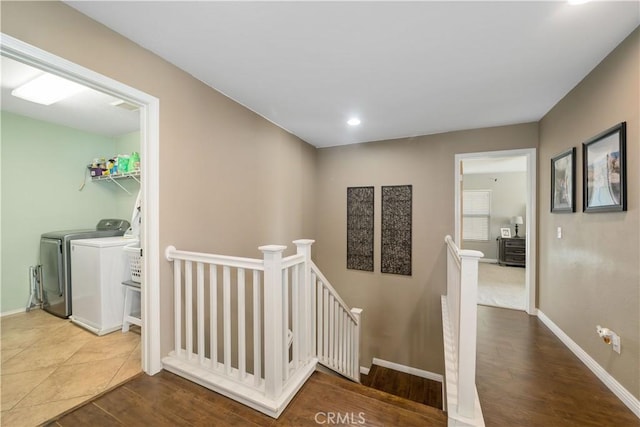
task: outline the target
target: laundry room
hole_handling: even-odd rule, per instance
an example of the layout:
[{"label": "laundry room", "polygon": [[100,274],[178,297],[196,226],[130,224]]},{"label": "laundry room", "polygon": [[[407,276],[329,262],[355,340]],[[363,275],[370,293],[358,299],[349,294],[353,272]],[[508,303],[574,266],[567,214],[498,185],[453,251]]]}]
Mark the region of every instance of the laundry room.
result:
[{"label": "laundry room", "polygon": [[[45,233],[62,230],[94,230],[102,219],[119,219],[130,222],[140,187],[139,164],[134,164],[140,150],[138,111],[112,96],[87,88],[69,98],[47,105],[21,99],[12,94],[16,87],[43,75],[43,71],[4,57],[2,63],[1,197],[2,243],[1,303],[0,312],[3,316],[23,311],[29,306],[32,289],[30,267],[40,265],[41,236]],[[130,165],[124,165],[124,159],[132,161]],[[118,172],[118,166],[126,168]]]}]

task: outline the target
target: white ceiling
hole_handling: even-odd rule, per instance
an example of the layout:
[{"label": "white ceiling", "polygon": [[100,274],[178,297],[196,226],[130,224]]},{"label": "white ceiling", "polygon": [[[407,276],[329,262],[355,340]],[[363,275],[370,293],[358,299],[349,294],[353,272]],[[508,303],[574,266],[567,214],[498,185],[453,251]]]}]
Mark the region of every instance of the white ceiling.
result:
[{"label": "white ceiling", "polygon": [[[330,146],[508,124],[537,121],[640,24],[640,2],[593,2],[574,7],[564,2],[417,2],[317,1],[277,2],[259,1],[213,2],[117,1],[97,2],[69,1],[69,5],[155,53],[238,102],[317,147]],[[363,120],[359,127],[348,127],[345,121],[354,114]]]},{"label": "white ceiling", "polygon": [[119,99],[87,87],[85,90],[71,97],[48,106],[38,104],[12,96],[10,91],[44,73],[43,71],[25,64],[3,56],[0,60],[0,73],[2,110],[44,121],[58,124],[96,134],[113,137],[123,135],[139,129],[139,112],[116,107],[111,104]]}]

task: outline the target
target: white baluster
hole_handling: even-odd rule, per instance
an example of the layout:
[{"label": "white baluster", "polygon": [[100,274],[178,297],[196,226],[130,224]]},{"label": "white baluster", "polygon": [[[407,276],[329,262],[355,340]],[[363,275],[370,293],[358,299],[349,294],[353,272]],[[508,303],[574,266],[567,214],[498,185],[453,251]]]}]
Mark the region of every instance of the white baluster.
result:
[{"label": "white baluster", "polygon": [[330,353],[329,347],[330,327],[330,307],[329,294],[328,289],[323,286],[321,286],[323,289],[323,308],[324,312],[323,321],[323,330],[322,334],[324,343],[323,344],[323,358],[326,363],[330,363],[329,357]]},{"label": "white baluster", "polygon": [[213,369],[217,369],[218,342],[217,301],[217,266],[213,264],[209,264],[209,293],[210,299],[209,303],[210,309],[210,354],[211,366]]},{"label": "white baluster", "polygon": [[282,293],[283,303],[283,327],[281,332],[283,341],[282,361],[283,367],[283,379],[286,381],[289,377],[289,349],[287,335],[289,328],[289,289],[288,270],[284,269],[282,272],[282,285],[283,289]]},{"label": "white baluster", "polygon": [[185,261],[185,327],[186,349],[186,356],[187,360],[191,360],[193,356],[193,316],[192,309],[193,305],[192,288],[192,261]]},{"label": "white baluster", "polygon": [[254,378],[254,385],[257,386],[260,384],[261,376],[261,353],[262,355],[261,346],[261,301],[260,292],[261,288],[260,283],[260,272],[257,270],[253,270],[253,322],[254,354],[254,368],[253,372]]},{"label": "white baluster", "polygon": [[174,350],[177,357],[180,357],[182,353],[182,340],[181,336],[182,332],[182,284],[181,269],[182,261],[177,259],[174,262]]},{"label": "white baluster", "polygon": [[329,318],[330,322],[329,327],[329,364],[333,367],[335,367],[335,321],[335,306],[334,299],[333,295],[329,295]]},{"label": "white baluster", "polygon": [[223,270],[223,337],[224,367],[224,371],[226,375],[230,375],[232,367],[231,360],[231,320],[230,281],[230,267],[224,265]]},{"label": "white baluster", "polygon": [[310,341],[310,356],[317,356],[319,353],[319,347],[321,335],[318,330],[318,317],[320,314],[318,307],[319,300],[318,297],[319,291],[318,293],[319,288],[317,285],[317,279],[315,273],[311,273],[311,286],[310,290],[311,298],[311,310],[312,314],[310,328],[310,333],[309,337]]},{"label": "white baluster", "polygon": [[196,274],[197,272],[196,282],[197,326],[197,342],[198,360],[200,365],[204,365],[205,359],[205,352],[204,347],[205,343],[204,332],[204,266],[202,262],[198,262],[196,265]]},{"label": "white baluster", "polygon": [[246,338],[245,315],[245,270],[241,268],[238,268],[237,273],[237,300],[238,322],[238,375],[241,382],[246,376]]}]

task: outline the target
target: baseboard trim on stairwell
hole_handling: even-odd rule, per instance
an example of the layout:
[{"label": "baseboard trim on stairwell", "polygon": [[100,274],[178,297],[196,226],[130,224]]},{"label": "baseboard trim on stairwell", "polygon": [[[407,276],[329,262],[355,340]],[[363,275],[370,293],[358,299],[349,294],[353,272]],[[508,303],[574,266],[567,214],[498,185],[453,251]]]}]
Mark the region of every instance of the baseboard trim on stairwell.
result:
[{"label": "baseboard trim on stairwell", "polygon": [[[390,369],[424,378],[442,383],[443,381],[443,375],[438,374],[434,373],[424,370],[400,364],[376,358],[373,358],[373,364]],[[363,369],[367,369],[367,373],[364,375],[368,375],[369,369],[361,367],[361,373],[363,373]]]},{"label": "baseboard trim on stairwell", "polygon": [[539,318],[567,347],[596,375],[624,404],[640,419],[640,400],[635,397],[575,342],[560,328],[538,308],[537,313]]},{"label": "baseboard trim on stairwell", "polygon": [[360,366],[360,373],[364,375],[369,375],[370,369],[363,366]]}]

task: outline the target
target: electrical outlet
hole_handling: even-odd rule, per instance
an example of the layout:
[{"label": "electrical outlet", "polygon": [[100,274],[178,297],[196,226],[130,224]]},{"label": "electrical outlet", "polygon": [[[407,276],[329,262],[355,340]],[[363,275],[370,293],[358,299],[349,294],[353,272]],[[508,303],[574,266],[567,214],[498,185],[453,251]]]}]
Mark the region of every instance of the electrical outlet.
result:
[{"label": "electrical outlet", "polygon": [[614,351],[619,354],[621,353],[621,340],[619,335],[615,334],[612,338],[612,346]]},{"label": "electrical outlet", "polygon": [[562,227],[557,227],[557,238],[560,239],[562,238]]}]

